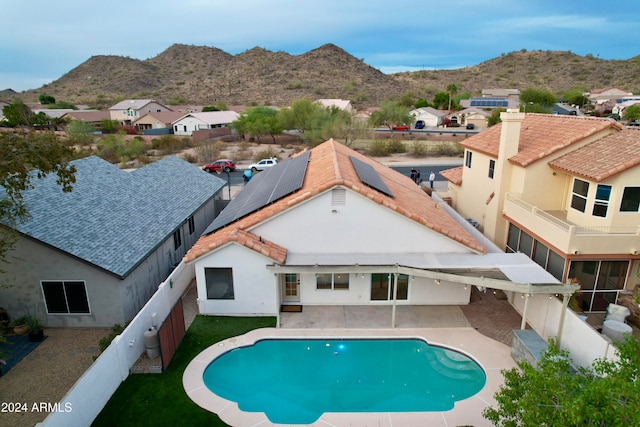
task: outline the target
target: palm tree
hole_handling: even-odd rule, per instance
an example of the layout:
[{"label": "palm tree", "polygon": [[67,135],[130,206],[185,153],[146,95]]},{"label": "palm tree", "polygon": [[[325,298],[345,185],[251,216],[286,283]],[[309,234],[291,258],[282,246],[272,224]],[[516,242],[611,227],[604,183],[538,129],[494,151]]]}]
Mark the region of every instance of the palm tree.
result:
[{"label": "palm tree", "polygon": [[451,111],[451,107],[453,95],[457,94],[458,88],[456,84],[454,83],[450,83],[447,87],[446,89],[449,94],[449,104],[448,109],[449,113]]}]

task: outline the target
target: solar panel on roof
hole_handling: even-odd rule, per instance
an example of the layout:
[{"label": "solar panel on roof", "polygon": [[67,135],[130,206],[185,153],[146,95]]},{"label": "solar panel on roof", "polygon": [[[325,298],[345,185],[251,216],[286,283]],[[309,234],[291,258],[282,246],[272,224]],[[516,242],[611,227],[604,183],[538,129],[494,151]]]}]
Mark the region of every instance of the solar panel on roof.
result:
[{"label": "solar panel on roof", "polygon": [[390,190],[377,172],[371,165],[360,160],[350,155],[350,159],[360,179],[363,183],[376,190],[391,197],[395,197]]},{"label": "solar panel on roof", "polygon": [[508,107],[508,100],[504,98],[486,97],[484,98],[471,98],[470,102],[470,106],[479,107]]},{"label": "solar panel on roof", "polygon": [[283,161],[272,167],[254,175],[244,188],[214,220],[204,233],[205,235],[213,232],[298,190],[302,187],[309,158],[311,152],[307,151],[296,157]]}]

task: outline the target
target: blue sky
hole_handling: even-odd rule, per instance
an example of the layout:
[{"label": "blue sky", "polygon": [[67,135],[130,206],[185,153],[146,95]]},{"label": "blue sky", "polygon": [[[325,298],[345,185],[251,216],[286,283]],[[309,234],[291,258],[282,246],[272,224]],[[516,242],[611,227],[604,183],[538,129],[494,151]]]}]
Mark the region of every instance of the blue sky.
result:
[{"label": "blue sky", "polygon": [[10,88],[19,91],[38,88],[59,78],[94,55],[119,55],[144,60],[155,56],[175,43],[215,47],[235,55],[256,47],[298,55],[331,42],[368,64],[386,73],[427,69],[449,69],[475,65],[503,54],[523,49],[569,51],[581,55],[591,54],[604,59],[628,59],[640,54],[640,9],[636,0],[619,0],[612,3],[588,0],[452,0],[446,1],[318,0],[135,0],[126,2],[98,0],[0,0],[0,10],[3,17],[0,31],[0,90]]}]

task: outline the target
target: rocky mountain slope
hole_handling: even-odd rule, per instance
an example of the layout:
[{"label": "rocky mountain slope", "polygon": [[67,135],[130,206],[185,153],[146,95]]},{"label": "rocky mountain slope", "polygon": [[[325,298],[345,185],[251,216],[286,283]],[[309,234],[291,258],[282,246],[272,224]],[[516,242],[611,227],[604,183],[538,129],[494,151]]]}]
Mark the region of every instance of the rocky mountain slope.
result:
[{"label": "rocky mountain slope", "polygon": [[580,56],[569,52],[547,51],[522,51],[509,53],[474,66],[451,70],[427,70],[386,75],[334,45],[328,44],[300,55],[291,55],[283,51],[274,52],[257,47],[234,56],[216,48],[175,44],[153,58],[141,60],[118,56],[94,56],[55,81],[38,89],[21,93],[24,101],[35,101],[42,92],[51,95],[58,100],[97,106],[108,105],[125,98],[152,98],[168,104],[183,103],[210,105],[222,102],[228,105],[248,104],[259,105],[287,105],[298,98],[349,98],[359,108],[378,105],[384,100],[408,93],[431,100],[436,92],[443,91],[449,83],[456,83],[459,93],[468,92],[477,96],[483,88],[543,88],[560,93],[576,86],[586,90],[616,86],[636,93],[640,91],[640,56],[625,60],[601,60],[590,55]]}]

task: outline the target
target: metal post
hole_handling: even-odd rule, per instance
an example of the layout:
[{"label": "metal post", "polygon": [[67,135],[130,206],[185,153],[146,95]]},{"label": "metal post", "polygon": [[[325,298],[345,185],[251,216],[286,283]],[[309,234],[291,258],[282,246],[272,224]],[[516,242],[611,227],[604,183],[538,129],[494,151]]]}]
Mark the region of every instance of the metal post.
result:
[{"label": "metal post", "polygon": [[562,310],[561,311],[558,328],[557,337],[557,344],[560,349],[562,336],[563,331],[565,318],[569,301],[569,300],[571,296],[570,294],[563,294]]},{"label": "metal post", "polygon": [[228,188],[229,200],[231,200],[231,195],[230,178],[230,172],[227,170],[225,170],[227,177]]},{"label": "metal post", "polygon": [[529,299],[531,295],[532,294],[527,293],[526,295],[525,293],[525,302],[523,312],[521,325],[520,329],[523,330],[525,329],[526,325],[526,318],[528,309]]},{"label": "metal post", "polygon": [[[397,297],[398,277],[398,273],[394,273],[393,294],[392,316],[392,322],[391,327],[395,329],[396,317],[396,303]],[[391,275],[389,275],[389,280],[391,280]]]}]

